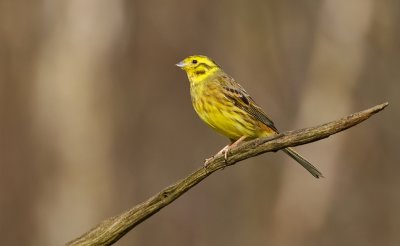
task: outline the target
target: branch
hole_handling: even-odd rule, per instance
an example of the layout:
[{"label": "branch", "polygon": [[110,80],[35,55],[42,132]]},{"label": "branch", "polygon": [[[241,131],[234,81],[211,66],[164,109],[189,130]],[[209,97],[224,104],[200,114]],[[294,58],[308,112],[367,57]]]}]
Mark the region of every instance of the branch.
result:
[{"label": "branch", "polygon": [[276,151],[285,148],[305,144],[323,139],[354,126],[369,118],[369,117],[382,110],[389,104],[387,102],[357,113],[356,113],[335,121],[318,126],[294,131],[289,131],[270,138],[261,138],[246,142],[232,149],[229,153],[226,163],[222,155],[218,155],[209,160],[207,167],[202,167],[195,171],[187,177],[164,189],[157,194],[146,201],[117,216],[105,220],[95,227],[78,238],[65,245],[110,245],[117,241],[133,228],[175,200],[215,171],[234,164],[242,160],[262,154],[262,153]]}]

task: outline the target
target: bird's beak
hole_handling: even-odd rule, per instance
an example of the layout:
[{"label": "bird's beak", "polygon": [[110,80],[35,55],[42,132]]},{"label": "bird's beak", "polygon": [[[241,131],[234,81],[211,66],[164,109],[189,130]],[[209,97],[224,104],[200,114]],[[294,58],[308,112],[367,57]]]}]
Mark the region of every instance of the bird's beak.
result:
[{"label": "bird's beak", "polygon": [[186,65],[185,61],[184,60],[180,61],[180,62],[176,64],[176,66],[182,68],[180,69],[184,69],[184,68]]}]

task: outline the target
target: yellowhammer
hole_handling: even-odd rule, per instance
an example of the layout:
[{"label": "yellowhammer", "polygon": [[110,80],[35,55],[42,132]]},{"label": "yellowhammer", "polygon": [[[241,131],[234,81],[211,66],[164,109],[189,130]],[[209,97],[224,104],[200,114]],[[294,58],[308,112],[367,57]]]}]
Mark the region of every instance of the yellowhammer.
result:
[{"label": "yellowhammer", "polygon": [[[219,153],[223,153],[226,160],[229,149],[244,140],[275,135],[278,134],[278,130],[270,119],[243,88],[233,78],[228,75],[211,59],[205,56],[196,55],[187,57],[176,65],[186,71],[190,84],[190,89],[193,107],[202,120],[218,132],[227,137],[231,140],[231,144],[223,148]],[[295,160],[311,173],[316,178],[323,177],[321,172],[292,148],[287,148],[282,150]]]}]

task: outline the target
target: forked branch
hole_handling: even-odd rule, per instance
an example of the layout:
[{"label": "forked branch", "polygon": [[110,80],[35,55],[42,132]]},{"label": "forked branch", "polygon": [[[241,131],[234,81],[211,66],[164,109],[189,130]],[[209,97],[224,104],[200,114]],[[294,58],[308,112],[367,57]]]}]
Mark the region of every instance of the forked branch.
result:
[{"label": "forked branch", "polygon": [[154,196],[123,213],[114,217],[105,220],[95,227],[78,238],[65,245],[110,245],[117,241],[133,228],[175,200],[215,171],[236,163],[242,160],[262,154],[262,153],[276,151],[285,148],[310,143],[325,138],[356,125],[369,118],[369,117],[382,110],[389,104],[387,102],[356,113],[335,121],[314,127],[293,131],[289,131],[270,138],[261,138],[246,142],[232,149],[229,153],[228,159],[225,163],[223,155],[217,155],[210,160],[207,167],[202,167],[195,171],[187,177],[164,189]]}]

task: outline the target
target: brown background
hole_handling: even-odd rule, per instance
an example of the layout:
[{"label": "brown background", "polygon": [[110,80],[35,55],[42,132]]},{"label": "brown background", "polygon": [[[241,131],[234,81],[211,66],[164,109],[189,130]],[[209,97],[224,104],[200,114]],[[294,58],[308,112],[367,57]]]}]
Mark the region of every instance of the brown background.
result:
[{"label": "brown background", "polygon": [[316,180],[298,165],[281,153],[263,155],[217,173],[121,239],[117,245],[395,245],[400,242],[400,156],[399,151],[400,99],[400,0],[357,0],[295,1],[261,0],[257,1],[231,0],[218,1],[94,0],[42,1],[0,0],[0,238],[3,245],[60,245],[79,235],[103,219],[119,213],[140,202],[199,167],[204,159],[219,150],[228,141],[206,127],[197,117],[191,107],[187,77],[174,64],[190,54],[204,54],[212,57],[247,90],[283,130],[313,126],[386,101],[390,102],[389,108],[361,125],[326,140],[297,148],[324,172],[326,179]]}]

